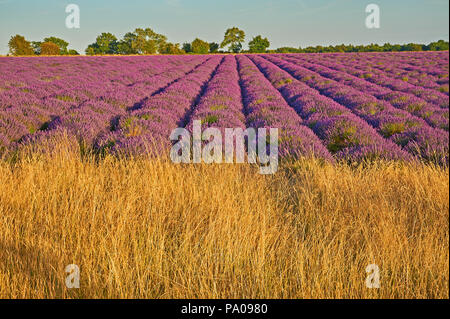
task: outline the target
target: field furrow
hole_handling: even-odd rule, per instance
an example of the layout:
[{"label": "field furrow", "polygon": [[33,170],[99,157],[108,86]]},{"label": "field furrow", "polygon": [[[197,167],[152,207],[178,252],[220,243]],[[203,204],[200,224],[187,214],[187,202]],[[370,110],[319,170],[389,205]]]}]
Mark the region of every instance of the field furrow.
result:
[{"label": "field furrow", "polygon": [[191,133],[194,121],[200,121],[202,125],[202,129],[210,127],[220,128],[223,134],[225,128],[246,128],[246,121],[243,109],[241,90],[239,84],[239,75],[237,71],[237,63],[235,57],[231,56],[227,56],[219,66],[211,80],[208,82],[204,92],[195,108],[186,117],[186,126]]},{"label": "field furrow", "polygon": [[444,163],[448,163],[448,143],[449,139],[448,132],[430,127],[424,120],[418,118],[403,110],[396,109],[390,104],[385,101],[378,100],[373,96],[321,76],[317,73],[297,65],[273,56],[264,56],[267,60],[272,62],[295,77],[297,79],[316,89],[322,94],[345,106],[378,130],[381,135],[399,145],[412,154],[425,160],[435,161]]},{"label": "field furrow", "polygon": [[304,121],[305,124],[309,127],[319,136],[330,152],[340,159],[349,159],[357,161],[373,158],[394,159],[406,159],[409,157],[407,153],[401,150],[401,148],[392,142],[383,138],[370,126],[355,115],[348,109],[329,98],[320,94],[318,91],[311,88],[307,85],[291,76],[290,74],[264,59],[257,56],[252,56],[251,59],[272,84],[276,88],[278,89],[290,106],[294,108]]},{"label": "field furrow", "polygon": [[97,147],[110,149],[115,152],[119,151],[132,152],[145,152],[149,151],[149,145],[156,146],[159,151],[166,151],[171,144],[169,137],[171,131],[177,127],[185,125],[186,115],[190,113],[197,103],[202,93],[203,88],[210,79],[216,69],[224,58],[216,56],[209,59],[189,73],[171,84],[163,90],[150,98],[145,100],[139,108],[131,110],[127,115],[120,118],[113,132],[107,133],[99,138]]},{"label": "field furrow", "polygon": [[247,113],[247,126],[255,128],[279,128],[279,152],[284,156],[314,156],[330,160],[333,159],[318,137],[306,126],[298,115],[286,102],[278,91],[271,84],[251,61],[248,57],[242,56],[237,56],[244,101]]},{"label": "field furrow", "polygon": [[371,82],[363,78],[352,75],[352,68],[345,68],[345,71],[340,71],[335,68],[329,63],[316,61],[312,63],[301,61],[287,57],[283,57],[283,59],[306,68],[319,74],[324,77],[332,79],[343,84],[372,95],[381,100],[385,100],[395,107],[406,111],[425,120],[429,125],[449,131],[449,110],[440,107],[430,103],[412,94],[394,90]]},{"label": "field furrow", "polygon": [[[342,66],[345,66],[346,72],[359,77],[360,76],[370,82],[390,89],[396,91],[412,94],[428,102],[441,108],[448,109],[449,107],[449,102],[448,95],[442,93],[435,90],[413,85],[402,80],[396,79],[381,72],[377,72],[373,68],[356,64],[345,62],[343,62]],[[301,57],[296,56],[303,62],[307,61],[315,63],[316,59],[315,58]]]},{"label": "field furrow", "polygon": [[[105,83],[97,82],[79,81],[74,87],[62,89],[58,93],[54,92],[47,96],[43,96],[41,102],[36,102],[31,106],[27,104],[21,104],[16,101],[8,105],[0,115],[0,119],[5,123],[3,135],[8,139],[9,143],[24,140],[37,140],[50,137],[55,134],[60,134],[64,129],[75,136],[84,143],[91,146],[97,136],[101,133],[106,131],[115,124],[117,118],[126,114],[128,109],[138,108],[146,99],[177,79],[185,76],[205,60],[197,58],[188,60],[183,64],[167,63],[168,67],[163,68],[163,71],[155,75],[151,75],[144,81],[140,82],[140,87],[135,86],[131,87],[110,79]],[[146,66],[140,71],[145,74]]]}]

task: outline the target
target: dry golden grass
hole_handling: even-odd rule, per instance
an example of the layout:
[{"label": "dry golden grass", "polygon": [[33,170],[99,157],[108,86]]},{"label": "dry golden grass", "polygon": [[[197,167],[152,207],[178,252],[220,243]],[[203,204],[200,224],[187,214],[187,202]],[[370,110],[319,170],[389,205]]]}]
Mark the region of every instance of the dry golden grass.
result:
[{"label": "dry golden grass", "polygon": [[[283,168],[275,176],[260,176],[256,167],[249,165],[196,165],[178,166],[168,162],[149,159],[116,159],[109,157],[96,162],[92,157],[81,158],[77,153],[62,149],[51,155],[41,155],[37,152],[14,161],[0,160],[0,298],[449,298],[449,170],[420,164],[380,163],[358,168],[342,164],[334,166],[311,160],[304,160]],[[65,265],[79,264],[81,271],[81,289],[65,288]],[[366,265],[377,263],[381,270],[381,289],[369,289],[365,287]]]}]

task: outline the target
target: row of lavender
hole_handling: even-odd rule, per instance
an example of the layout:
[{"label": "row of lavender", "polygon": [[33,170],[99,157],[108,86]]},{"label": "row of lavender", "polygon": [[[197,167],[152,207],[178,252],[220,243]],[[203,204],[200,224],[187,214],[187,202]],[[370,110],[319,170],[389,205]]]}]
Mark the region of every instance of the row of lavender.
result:
[{"label": "row of lavender", "polygon": [[[0,148],[6,149],[66,132],[75,137],[86,146],[98,150],[114,152],[142,152],[157,144],[158,151],[167,151],[171,145],[169,134],[176,127],[185,127],[192,131],[193,121],[200,120],[203,127],[234,128],[259,127],[279,127],[279,142],[281,155],[315,156],[329,160],[344,159],[355,161],[378,158],[393,159],[410,159],[414,157],[440,163],[448,163],[448,96],[445,104],[442,99],[444,94],[431,85],[419,87],[417,83],[408,83],[414,90],[392,86],[388,81],[380,83],[360,76],[361,63],[352,55],[345,61],[345,55],[251,55],[247,56],[117,57],[106,58],[0,59]],[[409,67],[420,68],[415,57],[408,60],[408,55],[399,54],[395,56],[381,56],[379,61],[396,60],[396,67],[407,73]],[[448,74],[444,56],[436,56],[431,54],[430,63],[423,67],[420,72],[435,70],[433,76]],[[383,74],[381,68],[376,68],[382,77],[396,78]],[[333,56],[342,63],[330,63]]]},{"label": "row of lavender", "polygon": [[421,87],[430,88],[447,95],[449,90],[449,67],[448,52],[429,52],[425,53],[413,52],[407,53],[399,53],[395,54],[389,53],[356,53],[347,55],[337,54],[312,54],[308,56],[320,60],[334,63],[334,67],[342,67],[346,64],[360,69],[365,72],[360,75],[367,78],[372,77],[374,72],[378,75],[386,75],[392,79],[395,79]]},{"label": "row of lavender", "polygon": [[[378,84],[366,79],[353,75],[354,74],[358,75],[360,73],[356,69],[350,66],[339,65],[337,68],[334,64],[317,59],[315,60],[299,60],[297,57],[293,58],[283,57],[287,61],[295,63],[312,71],[316,72],[324,77],[329,78],[376,97],[377,99],[386,101],[395,107],[406,111],[425,120],[431,126],[443,129],[449,131],[449,119],[448,96],[441,94],[425,89],[428,93],[427,97],[433,97],[425,100],[406,90],[395,89],[390,83],[392,83],[388,77],[383,75]],[[413,92],[420,92],[414,88]]]},{"label": "row of lavender", "polygon": [[[384,68],[384,71],[379,70],[379,65],[371,66],[365,60],[355,61],[344,61],[341,63],[334,62],[329,59],[317,55],[313,56],[292,56],[305,62],[324,64],[362,78],[368,81],[387,88],[397,91],[408,93],[422,99],[439,107],[449,109],[448,92],[441,92],[425,87],[431,85],[419,86],[409,83],[409,76],[404,76],[399,79],[397,73],[393,67]],[[425,73],[420,73],[419,77],[431,78],[432,74],[442,74],[445,70],[441,69],[435,72],[431,70]],[[386,61],[387,66],[391,66],[392,65]]]},{"label": "row of lavender", "polygon": [[260,70],[279,91],[292,108],[299,114],[305,124],[312,129],[317,136],[321,139],[329,151],[339,158],[349,158],[353,160],[359,160],[371,158],[400,159],[407,159],[411,156],[394,143],[384,138],[366,122],[354,114],[347,108],[322,94],[317,90],[298,80],[290,74],[262,57],[252,56],[251,59]]},{"label": "row of lavender", "polygon": [[356,115],[364,120],[377,130],[379,134],[386,139],[395,143],[411,154],[424,159],[439,162],[448,162],[448,146],[449,138],[448,131],[431,127],[422,119],[412,115],[408,112],[404,110],[396,108],[391,104],[384,100],[378,99],[374,96],[332,79],[321,76],[320,74],[300,65],[289,62],[289,58],[272,56],[265,56],[265,59],[272,62],[280,68],[286,71],[295,78],[306,84],[323,95],[342,105]]},{"label": "row of lavender", "polygon": [[206,57],[157,57],[153,59],[138,57],[120,59],[115,57],[105,58],[19,58],[10,60],[4,59],[0,60],[0,128],[0,139],[4,146],[31,138],[37,138],[57,132],[59,128],[65,128],[76,134],[81,133],[86,140],[91,141],[103,129],[109,126],[116,115],[126,114],[127,110],[135,107],[155,92],[181,77],[206,60]]}]

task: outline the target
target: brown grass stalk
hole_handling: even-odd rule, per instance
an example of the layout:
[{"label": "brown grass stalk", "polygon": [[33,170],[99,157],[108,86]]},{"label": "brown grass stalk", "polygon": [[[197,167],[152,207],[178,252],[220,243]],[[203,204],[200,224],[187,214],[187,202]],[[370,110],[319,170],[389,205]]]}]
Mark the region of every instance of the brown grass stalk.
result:
[{"label": "brown grass stalk", "polygon": [[[449,298],[449,170],[428,165],[379,162],[363,167],[325,164],[310,159],[283,166],[275,176],[261,176],[253,165],[191,165],[179,166],[163,160],[139,158],[129,159],[81,157],[75,152],[66,150],[50,154],[33,153],[12,161],[0,160],[0,298]],[[74,263],[81,268],[81,289],[65,288],[65,266]],[[378,264],[381,270],[381,289],[367,289],[365,267],[370,264]]]}]

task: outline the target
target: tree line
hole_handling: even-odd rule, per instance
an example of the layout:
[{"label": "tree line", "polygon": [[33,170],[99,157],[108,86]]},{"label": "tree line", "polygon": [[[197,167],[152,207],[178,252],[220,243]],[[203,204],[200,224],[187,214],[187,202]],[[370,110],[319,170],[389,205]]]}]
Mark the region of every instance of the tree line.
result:
[{"label": "tree line", "polygon": [[[138,28],[131,32],[126,33],[123,38],[119,40],[116,36],[110,33],[102,33],[97,37],[95,42],[89,45],[85,52],[88,55],[117,54],[122,55],[145,54],[184,54],[188,53],[197,54],[222,53],[230,52],[234,53],[238,53],[242,52],[243,43],[245,42],[245,32],[234,26],[226,31],[223,40],[220,44],[215,42],[208,42],[198,38],[195,39],[191,42],[186,42],[182,44],[168,42],[166,36],[158,33],[149,28],[144,29]],[[269,40],[259,35],[253,38],[249,43],[249,48],[248,52],[261,53],[266,52],[270,45]],[[228,51],[223,51],[224,47]]]},{"label": "tree line", "polygon": [[48,37],[43,39],[43,41],[27,41],[22,35],[16,35],[11,37],[8,44],[9,48],[9,54],[15,56],[26,55],[80,55],[77,51],[72,49],[68,49],[69,43],[62,39],[55,37]]},{"label": "tree line", "polygon": [[440,40],[439,41],[431,43],[427,45],[423,44],[410,43],[401,45],[399,44],[394,44],[386,43],[383,45],[374,44],[364,45],[348,45],[342,44],[334,46],[311,46],[304,48],[283,47],[275,50],[269,50],[268,53],[325,53],[342,52],[340,53],[349,52],[390,52],[413,51],[444,51],[449,50],[449,41]]},{"label": "tree line", "polygon": [[[169,42],[166,36],[158,33],[150,28],[138,28],[131,32],[126,33],[120,40],[114,34],[107,32],[101,33],[92,44],[88,45],[85,51],[86,55],[135,55],[158,54],[203,54],[226,53],[316,53],[339,52],[380,52],[403,51],[434,51],[449,50],[449,42],[442,40],[428,44],[428,45],[412,43],[402,45],[387,43],[383,45],[374,44],[366,45],[347,45],[343,44],[334,46],[310,46],[305,48],[283,47],[269,51],[270,44],[269,40],[260,35],[253,37],[248,43],[249,50],[242,50],[246,35],[244,31],[234,26],[226,30],[222,43],[210,42],[197,38],[190,42],[186,42],[182,44]],[[68,49],[69,43],[62,39],[55,37],[48,37],[40,41],[27,41],[22,35],[14,35],[9,42],[9,54],[16,56],[21,55],[78,55],[79,53],[72,49]]]}]

